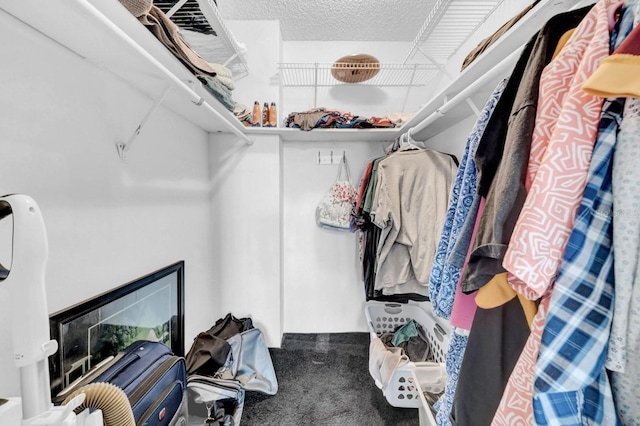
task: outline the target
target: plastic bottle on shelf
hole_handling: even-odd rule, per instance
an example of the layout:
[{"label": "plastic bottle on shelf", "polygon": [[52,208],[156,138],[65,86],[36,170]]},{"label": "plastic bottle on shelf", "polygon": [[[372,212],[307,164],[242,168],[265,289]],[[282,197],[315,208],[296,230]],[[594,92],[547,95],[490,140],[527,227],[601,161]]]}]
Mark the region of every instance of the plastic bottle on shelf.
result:
[{"label": "plastic bottle on shelf", "polygon": [[272,127],[277,127],[278,123],[277,124],[278,119],[276,106],[275,102],[271,102],[271,104],[269,110],[269,125]]},{"label": "plastic bottle on shelf", "polygon": [[253,106],[252,117],[252,126],[255,127],[260,127],[261,125],[261,113],[260,106],[258,101],[255,101]]},{"label": "plastic bottle on shelf", "polygon": [[268,127],[270,126],[269,113],[269,106],[267,102],[264,102],[263,108],[262,111],[262,126],[264,127]]}]

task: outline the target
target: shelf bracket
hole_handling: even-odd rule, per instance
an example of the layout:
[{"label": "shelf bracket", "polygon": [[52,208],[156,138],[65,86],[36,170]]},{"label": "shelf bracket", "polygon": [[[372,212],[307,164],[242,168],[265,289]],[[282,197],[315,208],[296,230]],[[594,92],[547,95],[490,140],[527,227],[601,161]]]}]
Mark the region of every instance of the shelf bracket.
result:
[{"label": "shelf bracket", "polygon": [[404,112],[406,108],[406,106],[410,92],[411,88],[412,88],[416,73],[417,72],[418,64],[414,64],[410,79],[404,99],[401,111]]},{"label": "shelf bracket", "polygon": [[318,87],[318,76],[319,68],[318,70],[319,64],[315,62],[314,67],[314,108],[317,107]]},{"label": "shelf bracket", "polygon": [[170,17],[174,15],[187,1],[188,0],[179,0],[166,14],[167,17]]},{"label": "shelf bracket", "polygon": [[239,56],[238,52],[236,52],[230,57],[221,65],[225,66],[229,66],[229,64]]},{"label": "shelf bracket", "polygon": [[159,97],[155,101],[149,110],[135,130],[126,143],[121,142],[116,144],[117,151],[119,156],[121,160],[126,160],[126,153],[130,148],[134,141],[138,136],[144,126],[150,118],[155,112],[158,108],[167,95],[171,87],[172,86],[167,86],[163,91]]},{"label": "shelf bracket", "polygon": [[480,111],[472,100],[471,98],[466,98],[466,101],[469,106],[474,113],[475,113],[476,117],[479,117],[481,113]]},{"label": "shelf bracket", "polygon": [[429,55],[426,53],[422,52],[422,49],[417,49],[423,54],[426,59],[430,62],[444,75],[451,80],[455,78],[452,74],[448,72],[444,65],[438,62]]}]

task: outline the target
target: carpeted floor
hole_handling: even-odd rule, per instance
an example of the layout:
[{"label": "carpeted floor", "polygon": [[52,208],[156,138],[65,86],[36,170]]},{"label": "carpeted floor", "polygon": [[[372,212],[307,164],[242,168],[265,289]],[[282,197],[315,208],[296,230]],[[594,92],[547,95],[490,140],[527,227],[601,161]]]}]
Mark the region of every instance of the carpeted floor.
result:
[{"label": "carpeted floor", "polygon": [[395,408],[390,405],[376,386],[368,371],[369,333],[337,333],[333,334],[285,334],[280,349],[270,349],[279,387],[276,395],[269,396],[254,392],[246,392],[242,426],[274,425],[283,426],[311,425],[316,426],[411,426],[419,424],[418,410],[410,408]]}]

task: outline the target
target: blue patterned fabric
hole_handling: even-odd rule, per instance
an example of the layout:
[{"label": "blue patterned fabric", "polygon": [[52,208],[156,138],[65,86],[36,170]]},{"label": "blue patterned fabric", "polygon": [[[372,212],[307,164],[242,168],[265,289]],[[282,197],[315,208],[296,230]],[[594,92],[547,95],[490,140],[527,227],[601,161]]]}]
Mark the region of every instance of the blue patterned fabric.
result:
[{"label": "blue patterned fabric", "polygon": [[[533,407],[535,422],[539,425],[620,425],[605,365],[614,304],[613,236],[612,162],[617,134],[624,106],[624,99],[608,99],[604,103],[584,192],[552,293],[539,353],[535,369]],[[612,44],[619,45],[633,27],[633,13],[625,13],[612,35]]]},{"label": "blue patterned fabric", "polygon": [[623,107],[621,99],[605,102],[600,124],[598,136],[593,153],[586,187],[551,296],[550,304],[535,370],[533,408],[537,425],[569,425],[596,424],[614,425],[616,416],[610,387],[604,366],[606,355],[613,309],[613,285],[612,216],[613,208],[611,186],[612,159],[617,130]]},{"label": "blue patterned fabric", "polygon": [[508,80],[504,79],[498,85],[482,110],[467,140],[465,149],[451,194],[445,221],[431,271],[429,283],[429,297],[432,302],[434,311],[438,316],[449,319],[451,314],[456,289],[461,273],[461,267],[450,264],[447,260],[457,240],[466,218],[469,216],[470,210],[476,191],[476,176],[475,151],[497,102]]},{"label": "blue patterned fabric", "polygon": [[452,409],[458,379],[461,366],[468,340],[468,335],[457,334],[454,330],[445,361],[445,366],[447,375],[447,379],[444,393],[436,403],[433,408],[437,411],[435,422],[440,426],[452,426],[450,414]]}]

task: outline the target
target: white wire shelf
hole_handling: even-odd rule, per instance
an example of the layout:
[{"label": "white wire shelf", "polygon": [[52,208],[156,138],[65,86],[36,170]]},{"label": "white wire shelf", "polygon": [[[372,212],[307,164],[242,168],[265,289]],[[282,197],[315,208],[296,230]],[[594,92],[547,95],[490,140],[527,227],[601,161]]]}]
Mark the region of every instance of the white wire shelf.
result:
[{"label": "white wire shelf", "polygon": [[404,59],[404,63],[414,58],[417,53],[421,53],[428,60],[440,65],[445,64],[468,39],[505,0],[437,0],[430,13],[420,29]]},{"label": "white wire shelf", "polygon": [[243,48],[228,28],[220,14],[216,5],[212,0],[157,0],[153,3],[166,13],[181,29],[182,34],[193,49],[204,58],[210,62],[224,65],[230,69],[236,79],[247,76],[249,72]]},{"label": "white wire shelf", "polygon": [[[438,72],[437,66],[429,64],[359,64],[356,69],[351,63],[279,63],[281,85],[286,86],[309,87],[324,87],[340,85],[365,85],[391,87],[406,87],[425,86]],[[359,83],[345,83],[338,80],[332,75],[332,70],[348,71],[356,73],[379,70],[376,75],[370,79]]]}]

